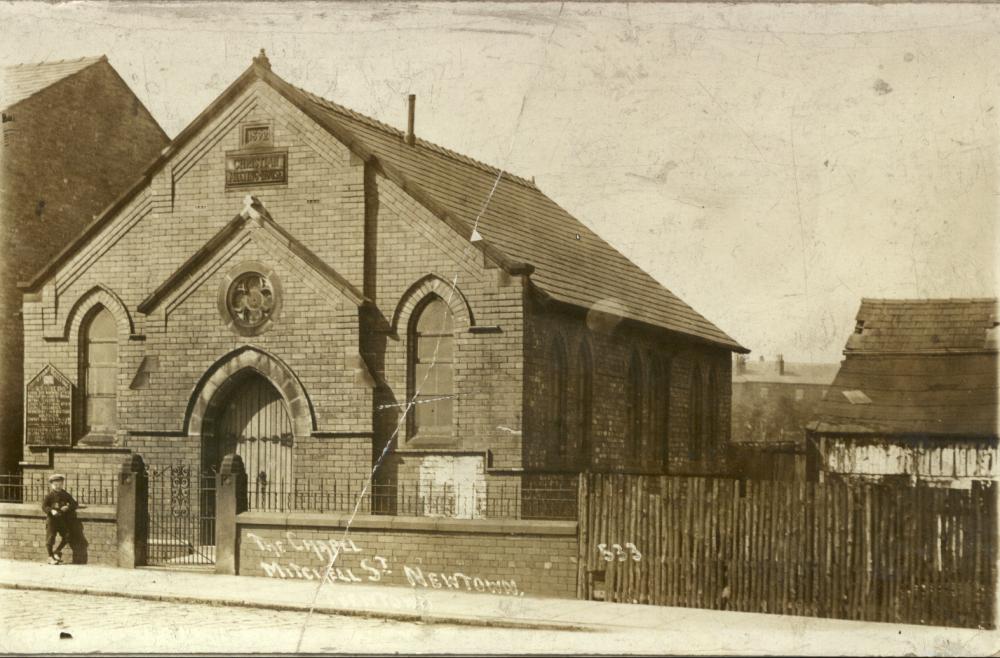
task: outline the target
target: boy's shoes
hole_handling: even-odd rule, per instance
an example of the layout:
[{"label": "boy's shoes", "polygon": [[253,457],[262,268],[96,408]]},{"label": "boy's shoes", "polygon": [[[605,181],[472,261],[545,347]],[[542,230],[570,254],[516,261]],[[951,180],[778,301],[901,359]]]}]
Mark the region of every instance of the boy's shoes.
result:
[{"label": "boy's shoes", "polygon": [[48,562],[48,564],[54,565],[58,565],[62,562],[55,557],[50,555]]},{"label": "boy's shoes", "polygon": [[58,564],[63,564],[63,558],[61,552],[58,552],[54,554],[54,556]]}]

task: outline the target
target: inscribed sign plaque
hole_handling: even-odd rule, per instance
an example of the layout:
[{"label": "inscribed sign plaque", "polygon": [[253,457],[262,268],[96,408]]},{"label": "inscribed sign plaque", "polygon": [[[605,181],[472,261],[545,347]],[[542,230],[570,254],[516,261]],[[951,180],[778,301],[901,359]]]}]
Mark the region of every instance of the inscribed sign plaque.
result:
[{"label": "inscribed sign plaque", "polygon": [[25,441],[27,445],[46,446],[68,446],[72,444],[72,383],[51,365],[47,366],[27,384],[25,399]]},{"label": "inscribed sign plaque", "polygon": [[253,186],[272,184],[283,184],[287,182],[287,150],[271,150],[240,153],[231,152],[226,155],[226,188]]}]

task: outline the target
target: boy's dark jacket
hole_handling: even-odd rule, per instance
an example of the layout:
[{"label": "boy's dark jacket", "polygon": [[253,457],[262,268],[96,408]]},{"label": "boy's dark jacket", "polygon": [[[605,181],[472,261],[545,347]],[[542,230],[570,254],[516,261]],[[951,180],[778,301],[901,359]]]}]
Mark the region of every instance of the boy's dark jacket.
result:
[{"label": "boy's dark jacket", "polygon": [[[47,520],[54,520],[71,517],[79,505],[69,493],[64,490],[51,490],[45,497],[42,504],[42,508],[46,515]],[[58,510],[58,515],[52,515],[52,509]],[[61,507],[68,505],[68,509],[64,512]]]}]

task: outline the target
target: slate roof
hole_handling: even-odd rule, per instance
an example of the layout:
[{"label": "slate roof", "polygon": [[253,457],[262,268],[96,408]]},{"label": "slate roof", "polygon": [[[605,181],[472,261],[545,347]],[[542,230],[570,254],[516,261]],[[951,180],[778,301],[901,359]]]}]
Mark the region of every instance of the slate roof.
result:
[{"label": "slate roof", "polygon": [[[816,419],[808,427],[816,432],[868,435],[875,434],[986,437],[997,437],[998,405],[998,355],[995,339],[990,336],[994,331],[996,299],[882,300],[864,299],[857,316],[865,321],[862,334],[852,334],[845,352],[845,359],[826,397],[817,408]],[[862,391],[853,404],[844,392]]]},{"label": "slate roof", "polygon": [[833,381],[840,367],[839,363],[784,362],[784,373],[780,375],[777,361],[746,361],[744,372],[740,373],[734,365],[732,379],[732,383],[767,383],[797,385],[822,385],[829,386]]},{"label": "slate roof", "polygon": [[602,300],[616,300],[624,309],[623,316],[744,352],[744,348],[554,202],[529,181],[417,138],[413,146],[406,145],[402,131],[295,87],[307,101],[360,140],[375,156],[399,170],[466,226],[468,235],[479,216],[477,231],[507,256],[535,267],[530,280],[552,298],[589,309]]},{"label": "slate roof", "polygon": [[88,57],[72,60],[64,60],[31,64],[23,64],[5,68],[3,84],[0,88],[0,107],[6,109],[18,103],[63,79],[73,75],[94,64],[107,59],[104,55],[96,57]]},{"label": "slate roof", "polygon": [[620,307],[624,316],[738,352],[748,351],[556,204],[530,182],[417,138],[415,145],[406,145],[403,132],[291,85],[272,72],[264,55],[184,129],[135,185],[86,228],[78,240],[45,265],[31,280],[18,284],[22,289],[35,290],[63,261],[93,237],[115,212],[148,185],[152,176],[230,100],[258,78],[265,81],[352,150],[371,163],[460,234],[469,238],[477,216],[482,212],[477,229],[484,239],[473,244],[511,272],[532,272],[530,280],[539,289],[554,299],[586,308]]},{"label": "slate roof", "polygon": [[876,299],[864,298],[856,317],[857,327],[847,342],[845,353],[856,352],[888,352],[981,350],[987,347],[988,333],[997,319],[997,303],[995,299]]}]

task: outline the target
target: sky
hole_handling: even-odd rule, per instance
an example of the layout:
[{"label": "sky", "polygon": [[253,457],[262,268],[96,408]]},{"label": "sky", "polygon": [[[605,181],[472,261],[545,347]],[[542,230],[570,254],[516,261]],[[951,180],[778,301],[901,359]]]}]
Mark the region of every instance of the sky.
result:
[{"label": "sky", "polygon": [[259,3],[7,3],[0,3],[0,61],[5,66],[105,54],[170,136],[174,136],[235,79],[265,47],[275,73],[299,86],[403,129],[407,94],[417,94],[416,131],[420,137],[536,181],[537,187],[752,352],[751,358],[783,356],[788,361],[839,361],[862,297],[994,297],[997,280],[998,122],[1000,111],[1000,7],[987,5],[722,5],[639,3]]}]

